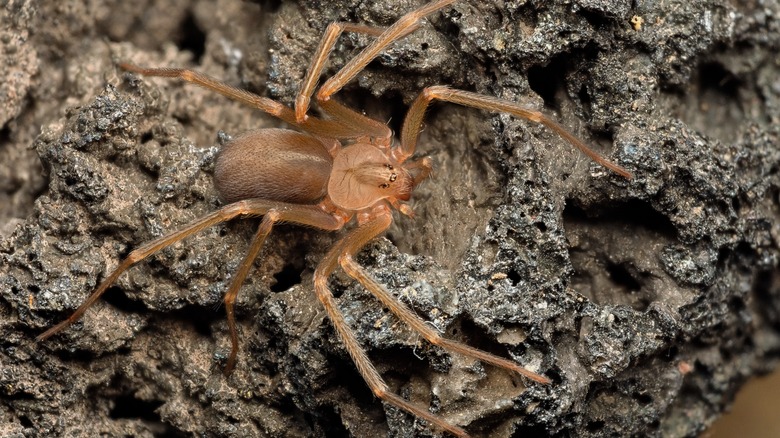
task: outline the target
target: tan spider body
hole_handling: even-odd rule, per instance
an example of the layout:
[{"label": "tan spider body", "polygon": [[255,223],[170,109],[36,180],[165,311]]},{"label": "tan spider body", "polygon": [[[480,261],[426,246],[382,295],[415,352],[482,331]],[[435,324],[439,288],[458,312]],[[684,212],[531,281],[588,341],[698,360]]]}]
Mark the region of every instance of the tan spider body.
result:
[{"label": "tan spider body", "polygon": [[[307,73],[293,109],[272,100],[230,86],[191,70],[162,68],[144,68],[122,63],[120,68],[146,76],[173,77],[194,83],[261,110],[290,124],[299,130],[269,129],[251,131],[237,137],[223,147],[216,161],[214,175],[215,186],[225,206],[169,234],[147,243],[130,253],[69,318],[38,336],[43,340],[64,329],[82,316],[85,312],[125,270],[159,250],[213,225],[239,217],[262,217],[259,227],[224,297],[233,347],[224,371],[228,374],[235,366],[239,344],[234,313],[234,305],[238,292],[273,225],[278,222],[288,222],[328,230],[339,230],[354,218],[358,224],[328,251],[314,273],[314,290],[363,378],[376,396],[457,436],[468,436],[465,430],[392,393],[374,367],[344,319],[328,286],[328,278],[339,267],[365,287],[401,320],[433,344],[519,374],[540,383],[551,383],[546,377],[528,370],[511,361],[455,341],[446,339],[400,302],[354,261],[353,257],[366,243],[386,231],[393,221],[392,209],[411,216],[411,208],[406,205],[415,187],[431,173],[431,159],[412,159],[426,109],[433,100],[440,100],[494,112],[503,112],[544,124],[600,164],[629,179],[627,171],[597,154],[559,125],[541,113],[504,100],[441,86],[427,87],[414,102],[406,115],[398,144],[393,145],[392,133],[388,127],[329,99],[390,44],[416,30],[423,18],[451,4],[455,0],[439,0],[408,13],[386,30],[345,23],[333,23],[328,27]],[[363,33],[377,37],[318,90],[315,99],[325,118],[307,116],[308,106],[327,57],[339,35],[345,31]]]}]

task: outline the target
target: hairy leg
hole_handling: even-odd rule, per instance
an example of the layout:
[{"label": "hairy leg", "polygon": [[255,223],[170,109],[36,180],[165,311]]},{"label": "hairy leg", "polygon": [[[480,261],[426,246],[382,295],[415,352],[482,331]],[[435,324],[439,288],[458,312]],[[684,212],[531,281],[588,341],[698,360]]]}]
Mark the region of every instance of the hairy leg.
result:
[{"label": "hairy leg", "polygon": [[189,69],[177,68],[146,68],[123,62],[117,65],[124,70],[145,76],[154,77],[176,78],[202,87],[262,111],[304,131],[322,137],[341,139],[347,139],[361,137],[365,135],[362,129],[337,121],[324,120],[312,117],[307,118],[304,122],[298,123],[293,110],[286,106],[269,98],[257,95],[248,91],[234,87],[204,74]]},{"label": "hairy leg", "polygon": [[356,252],[369,240],[386,230],[392,221],[391,213],[387,210],[385,214],[381,214],[356,228],[335,245],[329,251],[318,266],[314,276],[314,285],[317,296],[323,305],[338,334],[361,375],[376,397],[388,403],[427,421],[440,428],[458,437],[469,437],[468,433],[464,429],[449,423],[442,418],[431,413],[427,410],[410,403],[391,391],[371,362],[363,348],[359,344],[353,331],[347,324],[328,286],[327,281],[330,276],[338,266],[340,257],[345,253]]},{"label": "hairy leg", "polygon": [[317,92],[316,97],[318,101],[326,101],[350,81],[384,50],[392,43],[405,36],[418,27],[421,19],[455,2],[457,0],[436,0],[404,15],[357,55],[353,58],[333,76],[327,80]]},{"label": "hairy leg", "polygon": [[403,124],[401,135],[401,145],[392,152],[396,159],[402,162],[414,153],[426,110],[433,100],[438,100],[494,112],[501,112],[542,124],[551,129],[594,161],[608,169],[628,179],[632,178],[632,174],[622,167],[614,163],[589,147],[559,124],[542,113],[503,99],[450,88],[446,86],[434,86],[424,89],[409,109]]},{"label": "hairy leg", "polygon": [[[133,251],[102,281],[94,292],[68,318],[36,337],[36,341],[42,341],[63,330],[82,317],[85,313],[117,279],[124,272],[137,263],[157,252],[189,236],[197,233],[208,227],[233,219],[240,216],[249,217],[261,216],[272,210],[287,212],[296,211],[300,222],[309,225],[316,226],[320,224],[322,228],[331,229],[338,229],[343,224],[343,220],[324,213],[318,206],[304,206],[253,199],[240,201],[227,205],[214,212],[197,219],[178,230],[146,243]],[[332,223],[328,220],[337,221]]]},{"label": "hairy leg", "polygon": [[347,274],[355,279],[376,297],[392,312],[432,344],[436,345],[453,352],[461,354],[510,371],[515,372],[539,383],[546,384],[552,383],[549,379],[520,366],[514,362],[478,349],[463,343],[444,338],[415,313],[405,306],[386,290],[387,289],[373,278],[352,258],[352,254],[345,253],[340,260],[341,265]]},{"label": "hairy leg", "polygon": [[270,233],[275,223],[280,222],[293,223],[330,231],[334,231],[343,227],[345,221],[341,217],[328,214],[317,207],[293,205],[283,209],[272,208],[265,213],[251,242],[246,254],[234,276],[224,298],[231,342],[231,352],[223,371],[226,375],[232,372],[236,362],[239,345],[237,328],[234,311],[234,305],[241,287],[246,278],[253,263],[263,246],[265,239]]},{"label": "hairy leg", "polygon": [[[380,37],[387,29],[356,24],[339,22],[334,22],[329,25],[324,33],[305,76],[295,102],[295,115],[298,122],[302,122],[307,118],[306,113],[308,109],[313,92],[320,75],[321,75],[328,57],[339,37],[344,32],[349,32],[358,33]],[[409,28],[403,36],[407,35],[417,29],[420,25],[416,25]]]}]

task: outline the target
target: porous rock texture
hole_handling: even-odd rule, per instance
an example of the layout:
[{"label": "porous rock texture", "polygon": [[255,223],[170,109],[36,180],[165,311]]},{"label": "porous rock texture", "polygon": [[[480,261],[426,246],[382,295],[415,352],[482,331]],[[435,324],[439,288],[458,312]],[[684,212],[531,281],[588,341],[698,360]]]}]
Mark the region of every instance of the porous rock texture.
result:
[{"label": "porous rock texture", "polygon": [[[581,138],[634,173],[630,182],[597,166],[545,128],[524,120],[441,104],[430,110],[418,152],[432,156],[435,173],[412,197],[416,218],[400,217],[387,236],[373,241],[357,259],[391,291],[447,336],[509,358],[554,380],[544,386],[428,345],[385,310],[364,289],[342,274],[330,281],[350,325],[393,390],[478,436],[697,436],[723,412],[744,380],[774,368],[780,349],[780,276],[777,271],[780,236],[780,19],[778,1],[652,0],[461,1],[434,14],[415,32],[381,55],[336,97],[399,131],[406,108],[425,86],[441,84],[501,97],[545,111]],[[119,60],[147,66],[187,66],[290,105],[326,24],[338,20],[386,27],[420,0],[261,1],[215,0],[138,1],[12,0],[0,3],[0,404],[3,436],[438,436],[427,424],[374,398],[360,377],[312,291],[311,275],[318,261],[340,235],[285,225],[276,228],[237,299],[241,347],[237,370],[227,378],[220,372],[230,347],[220,299],[244,253],[257,220],[236,221],[208,229],[132,268],[79,323],[41,344],[33,337],[70,314],[130,250],[220,206],[211,182],[214,158],[225,138],[249,129],[283,125],[278,121],[205,90],[171,80],[143,78],[117,70]],[[370,40],[368,36],[344,35],[336,46],[325,74],[332,74]]]}]

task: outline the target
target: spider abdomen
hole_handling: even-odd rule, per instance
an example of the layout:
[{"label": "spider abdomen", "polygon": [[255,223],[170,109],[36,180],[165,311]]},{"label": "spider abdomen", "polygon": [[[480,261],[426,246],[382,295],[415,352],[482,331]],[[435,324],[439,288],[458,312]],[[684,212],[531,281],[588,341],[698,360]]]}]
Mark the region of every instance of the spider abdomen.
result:
[{"label": "spider abdomen", "polygon": [[325,144],[315,137],[295,131],[283,129],[261,129],[244,133],[224,145],[217,156],[214,173],[214,183],[220,198],[227,203],[254,198],[300,204],[310,204],[318,201],[325,196],[333,161]]}]

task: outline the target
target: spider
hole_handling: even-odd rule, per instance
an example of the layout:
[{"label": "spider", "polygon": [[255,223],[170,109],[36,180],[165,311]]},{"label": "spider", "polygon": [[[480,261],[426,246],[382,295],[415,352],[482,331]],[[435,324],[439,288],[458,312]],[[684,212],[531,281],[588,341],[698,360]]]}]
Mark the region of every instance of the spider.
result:
[{"label": "spider", "polygon": [[[329,276],[339,267],[371,293],[401,320],[432,344],[518,374],[541,384],[550,384],[550,380],[509,360],[453,340],[445,338],[397,299],[353,259],[367,243],[387,230],[393,220],[393,209],[408,217],[414,215],[407,203],[416,186],[428,177],[433,169],[430,157],[413,159],[425,112],[433,101],[449,102],[488,111],[505,113],[545,125],[601,165],[626,178],[632,178],[628,171],[598,154],[553,120],[539,112],[502,99],[441,86],[426,87],[412,104],[404,118],[399,142],[394,144],[392,131],[383,123],[373,120],[330,99],[388,46],[419,28],[424,18],[452,4],[456,0],[437,0],[404,15],[387,29],[339,22],[330,24],[320,42],[292,108],[270,99],[236,88],[192,70],[175,68],[146,68],[120,62],[119,68],[139,75],[173,78],[196,84],[274,116],[298,129],[263,129],[246,132],[223,146],[215,162],[214,184],[224,206],[172,232],[136,248],[109,274],[71,316],[38,336],[39,341],[49,338],[78,320],[127,269],[158,251],[208,227],[240,217],[262,217],[258,228],[224,298],[232,349],[223,371],[230,374],[236,363],[239,341],[234,312],[237,293],[275,223],[286,222],[332,231],[339,230],[354,220],[357,225],[329,249],[315,270],[313,277],[314,291],[362,377],[376,397],[414,415],[455,436],[467,437],[466,431],[391,392],[348,326],[328,285]],[[314,92],[330,53],[342,32],[356,32],[376,38]],[[312,96],[325,118],[307,115]]]}]

